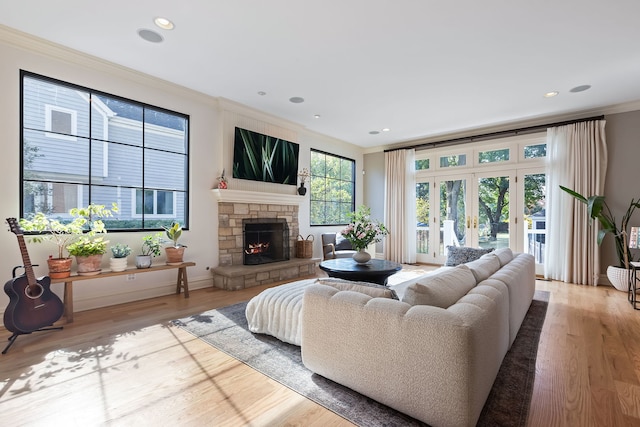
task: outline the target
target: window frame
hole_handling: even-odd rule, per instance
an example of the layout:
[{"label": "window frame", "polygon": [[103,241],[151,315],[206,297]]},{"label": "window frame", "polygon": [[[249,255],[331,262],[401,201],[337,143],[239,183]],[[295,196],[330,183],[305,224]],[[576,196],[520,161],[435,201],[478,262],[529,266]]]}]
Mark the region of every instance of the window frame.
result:
[{"label": "window frame", "polygon": [[[104,203],[93,198],[92,193],[100,197],[98,189],[105,191],[115,190],[119,201],[121,190],[131,189],[133,195],[129,213],[126,218],[140,222],[129,228],[110,228],[107,221],[108,231],[119,231],[126,232],[163,230],[158,220],[171,219],[179,220],[183,229],[189,230],[190,164],[190,116],[186,114],[56,79],[21,69],[19,78],[20,96],[20,217],[25,217],[25,188],[27,184],[43,184],[47,187],[57,184],[78,186],[78,204],[84,205],[87,198],[89,203]],[[65,179],[64,173],[44,170],[41,175],[31,178],[27,177],[25,152],[28,133],[35,132],[50,140],[51,146],[55,148],[57,142],[79,141],[78,128],[79,113],[83,112],[87,114],[90,120],[95,114],[93,103],[102,104],[101,98],[106,98],[142,109],[143,113],[140,121],[141,135],[139,141],[125,141],[124,144],[139,148],[141,152],[139,168],[140,176],[131,182],[103,184],[100,179],[108,176],[109,147],[113,147],[124,142],[106,138],[105,132],[98,132],[95,136],[91,120],[87,128],[88,135],[81,135],[87,144],[88,155],[82,157],[79,164],[88,171],[77,175],[77,179],[73,180]],[[78,92],[80,98],[86,93],[89,97],[86,107],[87,111],[70,109],[65,106],[51,105],[44,100],[39,104],[45,108],[40,111],[40,126],[25,126],[27,115],[25,103],[28,95],[26,83],[28,79]],[[152,140],[148,146],[145,141],[145,132],[156,127],[164,127],[155,124],[153,120],[145,120],[145,111],[162,113],[184,121],[184,129],[179,132],[185,137],[178,150],[154,147]],[[160,187],[146,186],[145,182],[155,168],[146,161],[144,155],[153,152],[184,156],[177,168],[184,174],[183,180],[176,184],[164,186],[162,181]],[[173,192],[173,214],[136,214],[135,195],[136,189],[143,191],[154,190],[154,212],[156,208],[158,191]],[[52,111],[59,111],[71,115],[71,136],[52,131]],[[92,149],[101,151],[103,167],[97,169],[92,163]],[[51,217],[64,218],[69,215],[52,211]],[[178,212],[178,200],[184,198],[184,207]],[[176,218],[177,213],[184,213],[184,217]],[[169,125],[165,129],[174,129]],[[145,226],[145,221],[149,221],[149,225]]]},{"label": "window frame", "polygon": [[[326,163],[325,161],[325,175],[313,175],[313,166],[310,169],[309,185],[311,189],[310,202],[309,225],[313,227],[340,226],[348,224],[348,218],[344,218],[346,222],[330,223],[326,222],[318,223],[313,223],[313,206],[314,202],[321,202],[325,204],[325,208],[328,203],[335,202],[345,204],[345,202],[323,199],[324,200],[314,199],[313,190],[313,183],[314,179],[320,179],[324,180],[328,179],[337,179],[326,175]],[[356,160],[343,156],[316,149],[311,148],[310,159],[313,157],[314,153],[330,156],[334,158],[351,162],[351,178],[349,181],[341,180],[343,182],[350,182],[352,197],[350,205],[350,212],[355,212],[356,188],[356,179],[355,175],[356,169]],[[326,220],[326,213],[324,217]],[[326,192],[324,194],[326,197]]]}]

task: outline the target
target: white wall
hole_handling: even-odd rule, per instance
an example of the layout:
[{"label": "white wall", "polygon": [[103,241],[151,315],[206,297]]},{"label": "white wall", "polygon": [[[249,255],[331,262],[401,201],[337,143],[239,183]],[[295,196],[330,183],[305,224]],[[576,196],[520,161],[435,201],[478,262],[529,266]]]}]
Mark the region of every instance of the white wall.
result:
[{"label": "white wall", "polygon": [[[20,160],[20,114],[19,71],[22,69],[90,88],[190,115],[190,230],[184,233],[180,241],[188,246],[185,259],[197,263],[188,271],[190,288],[213,286],[210,270],[218,264],[217,204],[211,192],[224,166],[229,178],[231,174],[233,130],[236,125],[251,128],[255,126],[277,132],[279,136],[300,143],[300,168],[309,166],[309,149],[315,148],[355,159],[358,170],[362,170],[362,150],[356,146],[313,133],[289,123],[231,102],[203,95],[140,73],[127,69],[0,27],[0,142],[3,152],[2,184],[0,188],[0,219],[19,216]],[[77,282],[74,287],[74,299],[76,311],[168,294],[175,292],[176,271],[137,274],[134,281],[126,281],[126,276]],[[0,272],[4,272],[5,280],[9,280],[13,267],[22,263],[15,235],[8,231],[0,233]],[[36,276],[47,275],[46,259],[55,249],[51,244],[27,244],[32,263],[41,265],[35,268]],[[292,194],[294,187],[229,179],[229,188]],[[144,233],[111,233],[107,236],[112,243],[120,242],[129,244],[138,252]],[[318,241],[320,230],[309,227],[309,205],[304,203],[300,206],[300,232],[305,235],[314,234]],[[4,310],[9,300],[5,293],[0,293],[0,310]],[[58,295],[62,295],[62,284],[51,286]],[[314,249],[314,256],[321,256],[319,241]],[[358,194],[362,194],[362,180],[357,183]],[[108,256],[104,257],[103,268],[108,267]],[[164,263],[164,255],[153,262]]]}]

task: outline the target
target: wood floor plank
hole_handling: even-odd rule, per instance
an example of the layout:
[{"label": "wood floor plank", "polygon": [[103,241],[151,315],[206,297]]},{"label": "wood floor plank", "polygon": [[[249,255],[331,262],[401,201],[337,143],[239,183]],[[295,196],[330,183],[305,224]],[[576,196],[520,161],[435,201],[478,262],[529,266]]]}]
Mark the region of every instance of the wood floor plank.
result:
[{"label": "wood floor plank", "polygon": [[[0,358],[0,425],[85,425],[276,426],[350,426],[349,422],[221,352],[181,329],[170,325],[171,320],[247,300],[269,286],[263,286],[237,291],[225,291],[211,288],[193,291],[189,299],[173,295],[77,313],[73,324],[61,323],[63,331],[38,333],[20,337],[8,354]],[[539,345],[534,387],[528,426],[640,426],[640,311],[633,310],[626,300],[626,294],[607,287],[590,287],[555,282],[537,281],[537,289],[550,291],[550,301]],[[0,328],[0,337],[9,333]]]}]

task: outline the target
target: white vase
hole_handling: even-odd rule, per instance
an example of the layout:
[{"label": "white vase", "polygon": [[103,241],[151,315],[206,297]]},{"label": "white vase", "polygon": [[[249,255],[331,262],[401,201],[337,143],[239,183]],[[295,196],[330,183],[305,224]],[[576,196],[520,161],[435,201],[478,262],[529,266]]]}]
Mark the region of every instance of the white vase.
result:
[{"label": "white vase", "polygon": [[136,267],[139,269],[146,268],[150,268],[152,264],[152,257],[149,255],[137,255],[136,258]]},{"label": "white vase", "polygon": [[628,292],[629,288],[629,283],[630,277],[632,270],[623,268],[622,267],[608,266],[607,271],[607,277],[612,285],[618,290],[621,291]]},{"label": "white vase", "polygon": [[368,262],[371,258],[371,255],[364,249],[359,249],[352,257],[356,263],[360,264],[364,264]]},{"label": "white vase", "polygon": [[112,258],[114,257],[110,258],[110,267],[111,271],[116,272],[124,271],[127,267],[127,259],[126,257],[118,258]]}]

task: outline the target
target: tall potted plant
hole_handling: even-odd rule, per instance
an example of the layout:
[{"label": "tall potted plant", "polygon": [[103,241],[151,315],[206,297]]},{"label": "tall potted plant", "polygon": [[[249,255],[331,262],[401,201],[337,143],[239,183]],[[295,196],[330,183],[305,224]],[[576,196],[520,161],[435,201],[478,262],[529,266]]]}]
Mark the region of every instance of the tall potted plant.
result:
[{"label": "tall potted plant", "polygon": [[173,243],[173,245],[165,248],[167,259],[166,263],[169,265],[177,265],[183,263],[183,257],[186,246],[177,242],[182,233],[182,228],[178,222],[173,222],[171,227],[163,227],[167,236]]},{"label": "tall potted plant", "polygon": [[637,200],[632,198],[626,211],[618,225],[615,218],[605,200],[605,197],[597,195],[586,197],[564,186],[560,186],[561,189],[569,194],[579,201],[587,205],[587,212],[590,218],[598,220],[602,228],[598,231],[597,244],[601,244],[606,234],[611,234],[614,239],[618,264],[617,266],[609,266],[607,270],[607,276],[609,280],[616,289],[623,291],[628,291],[628,284],[630,263],[633,259],[629,249],[628,232],[628,228],[629,222],[636,208],[640,208],[640,199]]}]

